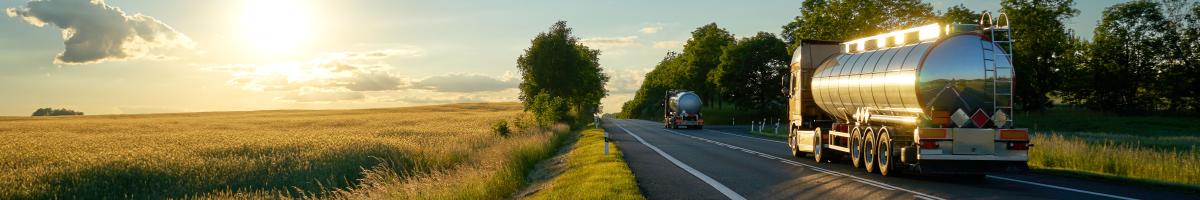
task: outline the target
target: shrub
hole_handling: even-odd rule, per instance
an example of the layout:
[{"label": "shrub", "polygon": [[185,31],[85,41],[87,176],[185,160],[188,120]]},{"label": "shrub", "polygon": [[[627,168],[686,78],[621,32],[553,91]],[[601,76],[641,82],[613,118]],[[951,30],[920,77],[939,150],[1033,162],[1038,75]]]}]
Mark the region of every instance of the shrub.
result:
[{"label": "shrub", "polygon": [[508,128],[508,124],[506,120],[499,120],[494,124],[492,128],[493,132],[494,132],[503,137],[508,137],[511,132],[512,131]]}]

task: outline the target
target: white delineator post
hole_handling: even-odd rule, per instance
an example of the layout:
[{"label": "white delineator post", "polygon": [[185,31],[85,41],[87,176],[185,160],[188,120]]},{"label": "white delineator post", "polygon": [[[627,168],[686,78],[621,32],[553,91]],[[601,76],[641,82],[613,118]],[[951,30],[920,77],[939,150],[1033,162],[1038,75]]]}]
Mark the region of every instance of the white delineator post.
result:
[{"label": "white delineator post", "polygon": [[609,136],[607,132],[605,130],[604,135],[604,139],[603,137],[604,143],[604,155],[608,155],[609,149]]}]

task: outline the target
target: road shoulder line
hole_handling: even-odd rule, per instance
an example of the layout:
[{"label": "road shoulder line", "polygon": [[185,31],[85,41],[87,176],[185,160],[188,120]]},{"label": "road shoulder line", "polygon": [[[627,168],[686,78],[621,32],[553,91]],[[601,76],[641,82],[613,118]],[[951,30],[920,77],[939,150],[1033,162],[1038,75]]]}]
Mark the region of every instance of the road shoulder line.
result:
[{"label": "road shoulder line", "polygon": [[639,142],[648,147],[678,167],[684,170],[708,184],[730,199],[737,200],[745,200],[746,198],[738,194],[732,190],[708,176],[683,163],[651,144],[642,139],[642,138],[624,127],[619,123],[615,123],[618,127],[638,140]]},{"label": "road shoulder line", "polygon": [[1112,198],[1117,199],[1134,200],[1137,198],[1133,198],[1127,197],[1114,195],[1095,192],[1065,187],[1046,184],[1015,179],[997,176],[991,175],[987,175],[988,178],[990,178],[1008,181],[1020,183],[1051,188],[1082,193],[1100,196]]}]

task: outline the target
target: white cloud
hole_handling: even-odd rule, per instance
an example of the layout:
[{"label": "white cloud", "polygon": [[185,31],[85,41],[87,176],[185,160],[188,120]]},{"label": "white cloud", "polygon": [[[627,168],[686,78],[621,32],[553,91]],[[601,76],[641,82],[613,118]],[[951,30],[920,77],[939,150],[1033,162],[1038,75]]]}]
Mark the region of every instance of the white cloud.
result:
[{"label": "white cloud", "polygon": [[394,74],[390,65],[378,62],[378,60],[394,56],[408,55],[400,51],[383,50],[379,51],[334,53],[308,62],[296,62],[265,64],[240,64],[213,66],[204,68],[210,71],[228,72],[233,77],[227,82],[231,85],[250,91],[281,92],[288,92],[277,100],[292,102],[322,102],[355,101],[366,99],[362,92],[375,91],[392,91],[399,90],[410,85],[409,81]]},{"label": "white cloud", "polygon": [[660,26],[648,26],[641,28],[639,31],[645,34],[654,34],[661,30],[663,28]]},{"label": "white cloud", "polygon": [[316,103],[343,102],[358,102],[364,100],[366,97],[362,92],[350,91],[342,89],[327,89],[306,87],[299,90],[290,92],[283,96],[275,99],[280,101],[291,102]]},{"label": "white cloud", "polygon": [[149,54],[150,49],[176,47],[193,47],[193,43],[188,37],[155,18],[138,13],[128,14],[119,8],[108,5],[102,0],[91,1],[81,0],[37,0],[28,2],[23,8],[6,8],[6,14],[10,17],[19,17],[31,25],[42,27],[47,24],[52,24],[63,30],[65,50],[57,55],[54,62],[58,64],[75,64],[96,63],[112,60],[120,60],[143,57]]},{"label": "white cloud", "polygon": [[611,70],[607,70],[610,78],[605,88],[612,94],[633,93],[637,91],[641,86],[645,76],[651,69],[647,68],[648,69],[628,70],[630,69],[613,72]]},{"label": "white cloud", "polygon": [[637,45],[638,43],[638,36],[627,36],[623,37],[599,37],[582,39],[580,42],[589,47],[599,49],[604,49],[616,47],[621,47]]},{"label": "white cloud", "polygon": [[434,76],[413,83],[413,87],[419,89],[426,89],[443,92],[470,92],[493,91],[516,88],[519,80],[509,77],[502,77],[498,78],[484,75],[474,74],[448,74],[444,75]]},{"label": "white cloud", "polygon": [[373,100],[381,102],[398,102],[413,105],[443,104],[454,103],[483,102],[513,102],[518,100],[519,89],[512,88],[502,90],[465,93],[455,92],[441,92],[429,90],[415,89],[381,93],[373,93]]},{"label": "white cloud", "polygon": [[682,48],[683,44],[683,42],[679,41],[659,41],[653,43],[653,47],[655,48],[664,49],[673,49]]},{"label": "white cloud", "polygon": [[510,71],[498,76],[479,74],[465,74],[457,73],[432,76],[421,79],[403,78],[393,72],[394,67],[380,61],[390,57],[412,56],[411,51],[381,50],[375,51],[334,53],[305,62],[296,62],[265,64],[242,64],[211,66],[203,68],[210,71],[227,72],[233,77],[227,82],[233,86],[251,91],[272,92],[280,94],[275,100],[283,102],[304,103],[365,102],[394,102],[409,105],[442,104],[447,103],[516,101],[517,91],[516,86],[520,80],[519,75]]}]

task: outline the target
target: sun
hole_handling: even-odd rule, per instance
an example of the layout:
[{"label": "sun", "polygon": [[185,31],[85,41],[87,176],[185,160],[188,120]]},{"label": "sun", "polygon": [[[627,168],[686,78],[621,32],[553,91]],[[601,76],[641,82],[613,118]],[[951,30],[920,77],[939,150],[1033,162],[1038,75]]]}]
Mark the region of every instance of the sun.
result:
[{"label": "sun", "polygon": [[302,0],[245,0],[243,6],[241,16],[239,20],[241,38],[250,50],[263,53],[283,53],[295,50],[310,42],[313,30],[314,18],[310,1]]}]

